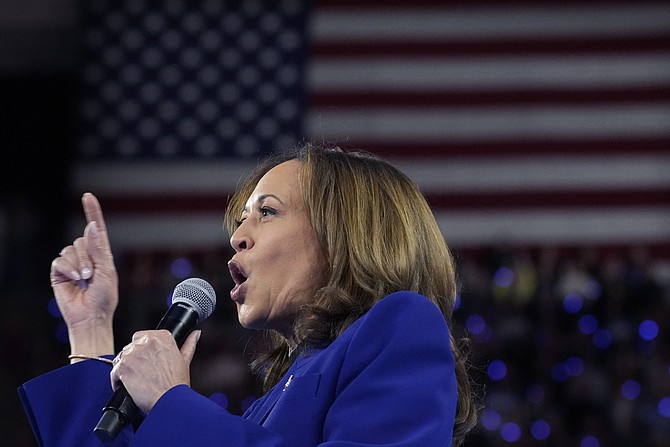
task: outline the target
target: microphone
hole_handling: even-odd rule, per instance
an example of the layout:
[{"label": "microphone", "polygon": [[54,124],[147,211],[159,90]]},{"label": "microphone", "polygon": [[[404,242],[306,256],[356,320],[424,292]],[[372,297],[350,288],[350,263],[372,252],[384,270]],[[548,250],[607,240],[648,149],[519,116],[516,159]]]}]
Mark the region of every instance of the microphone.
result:
[{"label": "microphone", "polygon": [[[173,292],[171,306],[160,321],[156,329],[166,329],[172,334],[178,346],[182,345],[188,335],[197,325],[201,321],[211,315],[216,304],[216,296],[213,287],[205,280],[198,278],[188,278],[177,285]],[[128,423],[132,422],[139,410],[123,385],[121,383],[104,407],[102,416],[94,429],[94,434],[104,443],[111,443]]]}]

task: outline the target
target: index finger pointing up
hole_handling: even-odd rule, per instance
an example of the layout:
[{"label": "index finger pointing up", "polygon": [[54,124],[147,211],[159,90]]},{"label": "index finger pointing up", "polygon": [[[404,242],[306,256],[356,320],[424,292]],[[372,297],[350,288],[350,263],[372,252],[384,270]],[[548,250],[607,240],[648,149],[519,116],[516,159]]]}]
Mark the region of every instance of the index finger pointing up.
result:
[{"label": "index finger pointing up", "polygon": [[106,227],[101,207],[96,197],[90,192],[85,192],[82,197],[82,203],[86,218],[88,224],[89,223],[95,220],[97,225],[99,233],[102,231],[106,232]]},{"label": "index finger pointing up", "polygon": [[[111,249],[108,238],[106,226],[101,207],[97,198],[91,192],[85,192],[82,197],[82,203],[87,222],[87,230],[89,229],[88,224],[94,221],[97,229],[97,244],[99,244],[99,248],[106,252],[111,253]],[[87,235],[88,231],[84,233]]]}]

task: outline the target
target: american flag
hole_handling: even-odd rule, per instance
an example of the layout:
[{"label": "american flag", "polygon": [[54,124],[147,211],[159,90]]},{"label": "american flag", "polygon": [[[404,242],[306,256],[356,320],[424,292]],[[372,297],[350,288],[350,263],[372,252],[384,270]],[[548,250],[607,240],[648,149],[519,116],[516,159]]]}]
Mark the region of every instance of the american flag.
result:
[{"label": "american flag", "polygon": [[[248,0],[242,2],[169,0],[165,2],[83,1],[81,133],[79,155],[73,174],[73,193],[96,192],[105,210],[113,245],[138,249],[208,248],[227,243],[221,224],[224,205],[241,177],[253,167],[259,155],[306,138],[381,153],[413,178],[427,195],[448,242],[456,249],[503,243],[519,245],[642,245],[668,256],[670,249],[670,4],[666,2],[627,1],[535,2],[454,1]],[[83,228],[81,213],[77,207],[72,224],[74,235]]]}]

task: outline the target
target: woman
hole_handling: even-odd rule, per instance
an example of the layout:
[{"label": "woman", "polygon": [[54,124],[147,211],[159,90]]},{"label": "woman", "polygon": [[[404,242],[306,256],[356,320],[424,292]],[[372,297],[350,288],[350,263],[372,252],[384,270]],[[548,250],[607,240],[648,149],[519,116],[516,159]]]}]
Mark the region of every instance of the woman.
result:
[{"label": "woman", "polygon": [[252,368],[263,377],[266,393],[241,416],[234,416],[190,388],[189,365],[195,352],[199,330],[190,334],[180,349],[167,331],[139,331],[116,358],[111,369],[103,360],[113,354],[112,317],[118,301],[117,276],[99,203],[90,193],[83,196],[88,224],[83,235],[62,251],[52,264],[51,279],[57,301],[68,327],[74,363],[26,383],[19,390],[40,445],[98,445],[92,430],[111,391],[122,382],[145,418],[139,427],[125,429],[113,445],[305,446],[325,445],[374,446],[457,446],[476,422],[476,409],[460,349],[448,327],[457,295],[453,261],[428,205],[415,184],[395,168],[372,155],[309,144],[261,163],[229,202],[225,222],[235,254],[228,264],[235,286],[231,292],[241,326],[271,333],[272,341],[267,351],[254,360]]}]

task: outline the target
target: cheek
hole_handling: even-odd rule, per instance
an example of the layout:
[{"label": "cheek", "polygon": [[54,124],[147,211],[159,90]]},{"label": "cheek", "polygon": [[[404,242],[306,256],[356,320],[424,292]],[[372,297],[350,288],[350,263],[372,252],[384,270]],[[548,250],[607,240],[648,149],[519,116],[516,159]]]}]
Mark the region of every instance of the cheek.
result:
[{"label": "cheek", "polygon": [[310,301],[315,291],[323,285],[326,262],[321,252],[315,249],[316,241],[313,245],[304,246],[292,253],[287,259],[287,264],[286,268],[289,275],[292,288],[296,289],[300,292],[298,295],[302,305],[306,300]]},{"label": "cheek", "polygon": [[283,251],[281,259],[277,259],[271,274],[272,278],[268,284],[268,291],[273,316],[283,318],[294,313],[299,306],[311,300],[316,289],[315,285],[318,281],[319,273],[316,267],[317,263],[313,255],[302,247],[294,246]]}]

